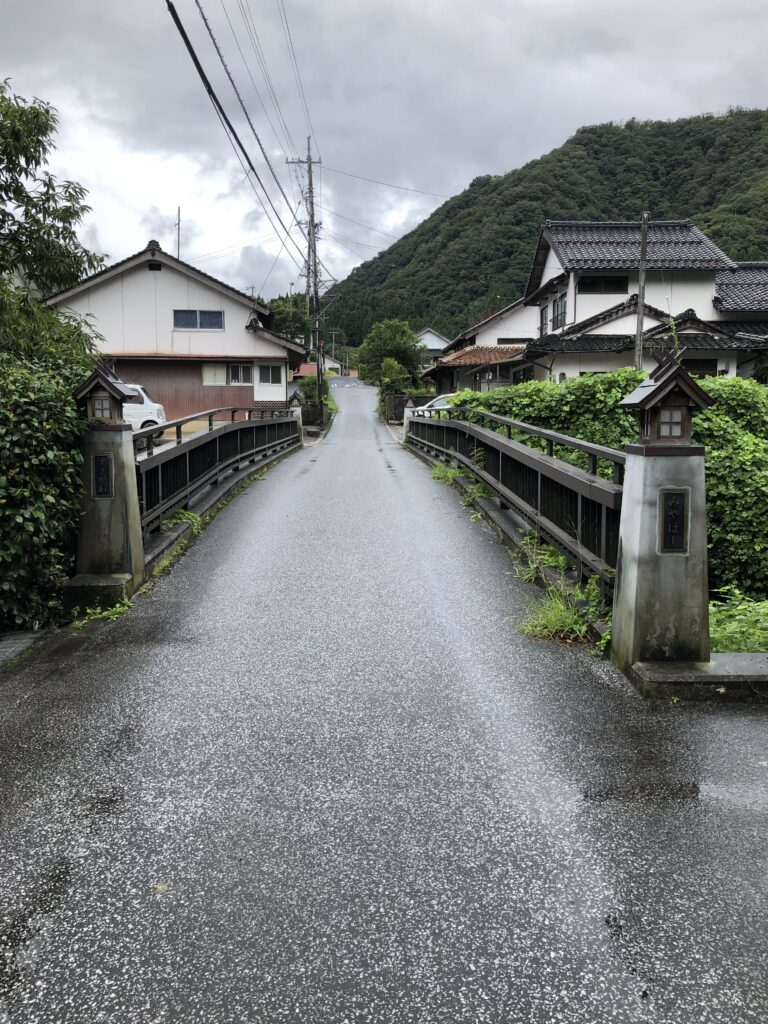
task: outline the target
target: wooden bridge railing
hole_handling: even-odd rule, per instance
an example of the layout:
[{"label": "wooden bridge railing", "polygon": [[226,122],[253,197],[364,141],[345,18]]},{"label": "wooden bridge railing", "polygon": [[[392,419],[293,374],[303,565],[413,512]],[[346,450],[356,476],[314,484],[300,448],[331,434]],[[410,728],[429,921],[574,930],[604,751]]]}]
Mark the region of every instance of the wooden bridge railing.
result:
[{"label": "wooden bridge railing", "polygon": [[[432,457],[449,462],[454,461],[469,471],[498,497],[502,507],[510,507],[547,542],[554,545],[585,571],[598,574],[607,582],[611,582],[616,565],[622,492],[621,482],[625,458],[623,452],[478,410],[453,407],[449,410],[414,410],[414,416],[408,420],[406,444]],[[587,470],[555,457],[554,451],[559,447],[586,454]],[[612,481],[597,474],[600,462],[612,466]],[[528,438],[543,439],[547,451],[541,451],[524,442]]]},{"label": "wooden bridge railing", "polygon": [[[227,407],[209,410],[163,424],[162,428],[152,427],[134,433],[133,437],[142,530],[146,533],[158,528],[164,519],[189,502],[190,498],[205,486],[217,483],[222,475],[281,451],[301,445],[301,432],[299,423],[287,410],[267,413],[264,419],[260,410],[238,407]],[[208,419],[208,429],[185,437],[181,436],[184,424],[203,419]],[[156,446],[158,435],[173,430],[176,435],[173,442]],[[214,418],[229,413],[229,420],[214,425]],[[243,413],[245,418],[237,419],[237,413]]]}]

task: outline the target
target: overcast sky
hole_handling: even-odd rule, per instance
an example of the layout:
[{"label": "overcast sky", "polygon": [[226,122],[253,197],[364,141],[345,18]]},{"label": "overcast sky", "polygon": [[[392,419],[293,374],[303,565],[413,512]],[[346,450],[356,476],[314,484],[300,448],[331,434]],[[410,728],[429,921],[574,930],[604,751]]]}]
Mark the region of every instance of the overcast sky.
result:
[{"label": "overcast sky", "polygon": [[[376,185],[335,173],[342,171],[447,196],[460,192],[478,175],[504,173],[560,144],[581,125],[633,117],[664,119],[768,103],[768,9],[762,0],[658,0],[428,0],[283,0],[314,135],[313,148],[326,166],[320,174],[321,258],[338,280],[424,219],[442,199]],[[300,262],[297,249],[274,234],[209,102],[163,0],[28,0],[4,12],[0,43],[0,77],[10,77],[15,92],[48,100],[60,110],[60,131],[51,169],[88,187],[92,209],[82,233],[86,242],[115,261],[139,250],[153,237],[174,254],[176,209],[181,206],[181,258],[240,288],[253,287],[267,297],[304,286],[288,251]],[[275,170],[293,205],[299,186],[285,164],[286,156],[304,155],[308,130],[283,26],[280,0],[200,0]],[[176,0],[176,7],[203,64],[287,226],[292,216],[267,170],[204,27],[195,0]],[[271,84],[265,81],[259,57],[264,57]],[[300,248],[304,243],[295,225],[291,233]],[[250,12],[257,35],[245,27]]]}]

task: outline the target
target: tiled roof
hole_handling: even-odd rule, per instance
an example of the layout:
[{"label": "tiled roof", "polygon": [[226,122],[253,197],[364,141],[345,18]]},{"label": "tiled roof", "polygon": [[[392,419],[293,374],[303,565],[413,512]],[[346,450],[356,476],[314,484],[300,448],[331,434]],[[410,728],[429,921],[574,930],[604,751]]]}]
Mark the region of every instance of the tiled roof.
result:
[{"label": "tiled roof", "polygon": [[450,347],[462,340],[473,337],[481,329],[487,326],[496,320],[504,316],[511,311],[521,306],[524,301],[521,299],[517,299],[503,308],[497,310],[486,317],[470,325],[450,342]]},{"label": "tiled roof", "polygon": [[[564,221],[547,223],[544,233],[565,270],[614,269],[638,269],[640,260],[641,226],[639,222],[610,222],[602,223]],[[647,269],[720,269],[734,266],[734,262],[697,228],[688,221],[652,221],[648,223]]]},{"label": "tiled roof", "polygon": [[129,265],[157,259],[192,273],[231,293],[244,300],[251,306],[267,314],[270,312],[269,308],[244,292],[181,260],[164,251],[155,239],[149,241],[144,249],[102,269],[85,278],[72,288],[64,289],[47,297],[45,301],[49,305],[57,303],[64,298],[77,293],[101,279],[111,276],[122,268],[128,269]]},{"label": "tiled roof", "polygon": [[[566,335],[570,335],[586,333],[594,327],[636,312],[638,301],[637,293],[629,296],[626,300],[583,320],[569,326],[562,332]],[[667,313],[645,302],[644,309],[646,314],[666,323],[669,318]]]},{"label": "tiled roof", "polygon": [[730,321],[716,321],[711,324],[724,333],[736,335],[739,334],[744,334],[756,336],[768,336],[768,322]]},{"label": "tiled roof", "polygon": [[551,335],[531,341],[528,347],[529,354],[540,353],[591,352],[619,352],[634,347],[635,335],[622,334],[618,335],[597,334],[593,335],[583,335]]},{"label": "tiled roof", "polygon": [[510,361],[520,356],[526,347],[523,343],[518,345],[470,346],[439,360],[438,367],[475,366],[482,366]]},{"label": "tiled roof", "polygon": [[[640,266],[641,226],[639,221],[613,222],[548,221],[542,229],[526,294],[528,299],[540,286],[547,253],[551,247],[565,271],[637,270]],[[647,266],[649,270],[724,270],[737,265],[705,235],[688,220],[673,221],[650,221],[648,225]]]},{"label": "tiled roof", "polygon": [[768,311],[768,262],[739,263],[735,269],[719,271],[716,276],[716,294],[714,302],[717,308],[727,311]]}]

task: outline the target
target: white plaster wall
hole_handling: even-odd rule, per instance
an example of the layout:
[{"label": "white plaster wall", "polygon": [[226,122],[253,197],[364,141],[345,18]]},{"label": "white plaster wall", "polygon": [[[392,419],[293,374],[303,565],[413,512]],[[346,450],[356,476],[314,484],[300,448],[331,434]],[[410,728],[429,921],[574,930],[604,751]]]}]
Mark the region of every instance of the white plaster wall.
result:
[{"label": "white plaster wall", "polygon": [[552,278],[556,277],[563,273],[563,268],[552,249],[550,249],[546,259],[541,280],[542,285]]},{"label": "white plaster wall", "polygon": [[[634,351],[630,349],[623,352],[613,353],[566,353],[558,355],[554,358],[551,375],[553,380],[558,381],[561,373],[565,373],[567,377],[576,377],[585,372],[607,372],[634,365]],[[737,372],[737,353],[720,350],[690,350],[685,354],[693,359],[718,359],[718,374],[735,376]],[[649,372],[656,367],[656,361],[647,353],[644,357],[644,371]],[[542,373],[540,380],[547,375]]]},{"label": "white plaster wall", "polygon": [[[240,302],[164,264],[162,271],[148,271],[144,264],[92,287],[66,301],[62,306],[82,314],[91,314],[95,328],[105,339],[99,343],[100,350],[111,355],[193,355],[245,357],[283,355],[285,350],[274,342],[245,330],[250,311],[247,301]],[[173,309],[193,309],[224,310],[224,330],[178,331],[173,328]]]},{"label": "white plaster wall", "polygon": [[[649,271],[646,276],[645,302],[675,316],[688,308],[694,309],[699,317],[704,320],[722,319],[712,302],[715,294],[715,271]],[[639,284],[637,271],[629,273],[629,294],[637,293]]]},{"label": "white plaster wall", "polygon": [[425,347],[433,349],[443,349],[447,343],[446,341],[430,329],[425,329],[417,333],[417,337],[419,340]]},{"label": "white plaster wall", "polygon": [[487,326],[478,331],[475,344],[479,346],[495,346],[500,338],[508,337],[519,338],[528,338],[537,336],[539,319],[538,307],[520,306],[494,321]]}]

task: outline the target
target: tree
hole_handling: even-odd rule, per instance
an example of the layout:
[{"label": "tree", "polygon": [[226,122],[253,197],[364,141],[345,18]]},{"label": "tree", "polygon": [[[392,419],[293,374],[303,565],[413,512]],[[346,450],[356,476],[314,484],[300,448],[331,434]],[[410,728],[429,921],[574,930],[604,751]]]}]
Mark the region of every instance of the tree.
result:
[{"label": "tree", "polygon": [[87,273],[97,270],[102,264],[102,258],[82,247],[75,230],[90,209],[84,202],[86,191],[81,185],[68,181],[58,182],[44,167],[54,146],[53,138],[58,122],[56,111],[48,104],[36,99],[30,103],[11,92],[8,80],[0,84],[0,278],[20,277],[24,283],[45,295],[74,285]]},{"label": "tree", "polygon": [[422,367],[426,361],[426,351],[407,322],[398,320],[385,320],[374,325],[359,349],[359,364],[360,376],[376,384],[380,383],[382,376],[382,365],[385,359],[395,360],[407,372],[410,382],[415,382]]},{"label": "tree", "polygon": [[306,308],[303,296],[296,294],[286,296],[280,296],[267,302],[273,314],[273,329],[279,334],[292,339],[298,338],[309,339],[309,322],[306,312]]},{"label": "tree", "polygon": [[72,398],[73,389],[92,371],[96,359],[93,333],[84,319],[63,315],[39,302],[39,296],[76,284],[84,274],[101,266],[101,258],[87,251],[78,240],[75,229],[87,211],[84,188],[71,182],[58,183],[43,167],[53,144],[57,116],[50,106],[37,100],[30,104],[11,93],[7,82],[0,84],[0,629],[56,621],[61,602],[61,585],[72,570],[79,504],[82,420]]}]

